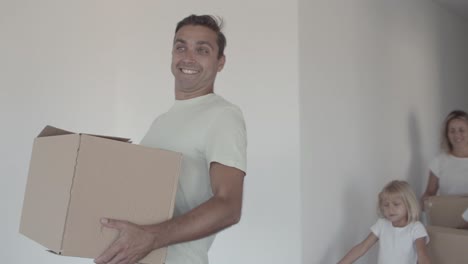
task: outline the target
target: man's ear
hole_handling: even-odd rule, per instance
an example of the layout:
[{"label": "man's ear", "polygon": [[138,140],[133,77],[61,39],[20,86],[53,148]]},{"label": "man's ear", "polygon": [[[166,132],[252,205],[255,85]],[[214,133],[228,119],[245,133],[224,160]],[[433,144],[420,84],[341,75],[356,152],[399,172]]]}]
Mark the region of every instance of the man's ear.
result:
[{"label": "man's ear", "polygon": [[221,72],[221,71],[224,67],[226,60],[226,59],[225,55],[222,55],[222,57],[218,59],[218,67],[217,71],[220,72]]}]

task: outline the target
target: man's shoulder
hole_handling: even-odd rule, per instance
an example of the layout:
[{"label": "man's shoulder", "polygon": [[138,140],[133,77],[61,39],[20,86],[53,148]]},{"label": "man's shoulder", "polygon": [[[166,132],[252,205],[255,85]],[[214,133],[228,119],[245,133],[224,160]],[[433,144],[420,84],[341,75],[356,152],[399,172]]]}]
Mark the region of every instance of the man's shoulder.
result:
[{"label": "man's shoulder", "polygon": [[242,116],[242,111],[240,107],[221,96],[216,94],[212,102],[211,106],[211,110],[216,109],[220,112],[226,113],[230,113],[241,114]]},{"label": "man's shoulder", "polygon": [[226,99],[222,96],[217,94],[214,94],[213,99],[213,103],[222,107],[229,107],[240,108],[237,105]]}]

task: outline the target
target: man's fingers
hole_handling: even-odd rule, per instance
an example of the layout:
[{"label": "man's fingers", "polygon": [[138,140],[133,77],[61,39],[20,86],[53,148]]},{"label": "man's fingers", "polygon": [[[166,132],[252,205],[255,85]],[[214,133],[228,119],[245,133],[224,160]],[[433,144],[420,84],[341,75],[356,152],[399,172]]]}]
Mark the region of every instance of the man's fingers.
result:
[{"label": "man's fingers", "polygon": [[109,248],[102,253],[99,257],[95,259],[95,263],[100,264],[134,264],[148,253],[151,248],[150,241],[148,238],[149,235],[145,233],[143,229],[139,226],[127,221],[116,220],[114,219],[102,218],[100,221],[103,227],[116,229],[119,233],[118,239],[111,244]]},{"label": "man's fingers", "polygon": [[97,258],[93,261],[97,264],[103,264],[107,263],[115,258],[118,254],[121,251],[119,245],[118,247],[117,243],[114,243],[105,251]]},{"label": "man's fingers", "polygon": [[115,229],[120,230],[124,228],[128,223],[125,221],[118,220],[106,218],[101,218],[100,221],[101,224],[106,227]]},{"label": "man's fingers", "polygon": [[[116,256],[109,262],[106,264],[128,264],[129,262],[128,263],[128,258],[124,256],[122,255],[124,254],[119,254]],[[132,264],[134,264],[133,262]]]}]

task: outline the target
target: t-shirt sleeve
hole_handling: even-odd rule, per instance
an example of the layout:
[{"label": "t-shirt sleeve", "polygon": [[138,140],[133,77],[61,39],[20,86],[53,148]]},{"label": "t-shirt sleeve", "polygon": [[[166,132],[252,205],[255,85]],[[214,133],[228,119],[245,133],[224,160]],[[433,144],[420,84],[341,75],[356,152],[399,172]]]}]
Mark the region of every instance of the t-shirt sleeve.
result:
[{"label": "t-shirt sleeve", "polygon": [[381,218],[379,218],[375,224],[370,228],[371,232],[377,237],[380,238],[381,233],[384,226],[384,220]]},{"label": "t-shirt sleeve", "polygon": [[463,214],[462,216],[464,220],[468,222],[468,207]]},{"label": "t-shirt sleeve", "polygon": [[412,235],[413,241],[414,241],[419,238],[425,237],[426,239],[426,244],[428,244],[430,239],[429,238],[428,234],[424,226],[420,221],[416,222],[412,230]]},{"label": "t-shirt sleeve", "polygon": [[227,166],[234,167],[245,172],[246,172],[246,156],[247,140],[245,122],[241,110],[235,106],[227,108],[220,113],[213,122],[210,127],[209,132],[207,135],[205,156],[209,166],[211,162],[217,162]]}]

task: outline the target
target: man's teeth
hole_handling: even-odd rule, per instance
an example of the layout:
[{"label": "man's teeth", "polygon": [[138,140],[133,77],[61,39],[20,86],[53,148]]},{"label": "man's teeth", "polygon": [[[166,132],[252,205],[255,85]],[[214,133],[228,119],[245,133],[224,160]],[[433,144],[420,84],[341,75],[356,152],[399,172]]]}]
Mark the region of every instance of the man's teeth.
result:
[{"label": "man's teeth", "polygon": [[184,69],[181,69],[182,72],[186,74],[195,74],[199,72],[195,70]]}]

